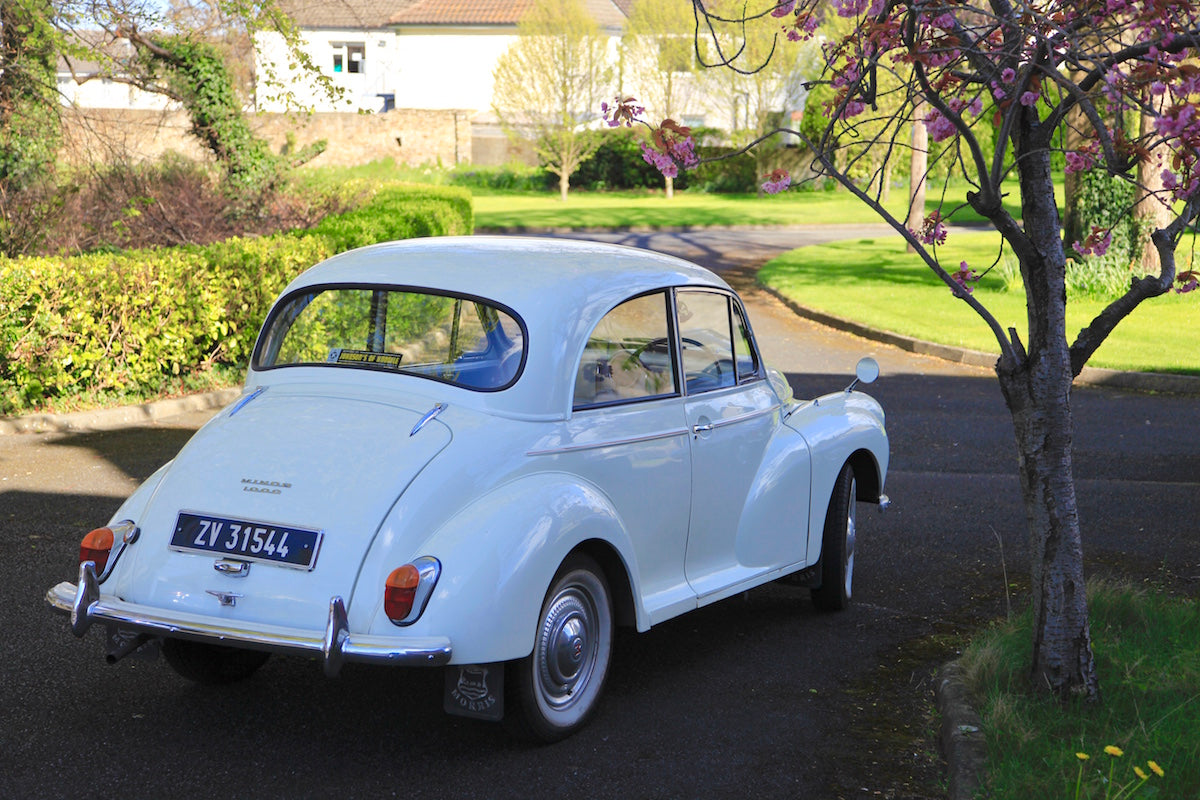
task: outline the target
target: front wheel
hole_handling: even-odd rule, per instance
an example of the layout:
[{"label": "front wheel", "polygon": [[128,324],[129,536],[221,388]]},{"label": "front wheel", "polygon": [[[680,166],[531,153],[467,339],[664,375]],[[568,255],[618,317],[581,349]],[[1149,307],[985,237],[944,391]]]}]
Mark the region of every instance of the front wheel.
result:
[{"label": "front wheel", "polygon": [[811,591],[813,603],[819,609],[825,611],[841,611],[849,605],[852,595],[852,584],[856,537],[856,480],[851,466],[848,462],[843,467],[836,481],[828,509],[822,537],[821,568],[821,585]]},{"label": "front wheel", "polygon": [[538,618],[537,633],[532,653],[514,664],[514,680],[509,681],[511,704],[504,720],[517,735],[545,742],[557,741],[574,733],[585,725],[597,708],[609,667],[613,640],[613,620],[609,590],[602,571],[593,559],[578,553],[566,560],[551,583]]}]

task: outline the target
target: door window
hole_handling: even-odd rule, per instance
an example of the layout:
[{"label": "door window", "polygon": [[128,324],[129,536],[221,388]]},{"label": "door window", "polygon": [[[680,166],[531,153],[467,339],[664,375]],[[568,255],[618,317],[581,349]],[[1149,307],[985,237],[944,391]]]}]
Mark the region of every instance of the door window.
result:
[{"label": "door window", "polygon": [[576,377],[574,404],[576,409],[612,403],[673,395],[678,393],[668,322],[667,294],[659,292],[628,300],[609,312],[597,325],[589,337]]}]

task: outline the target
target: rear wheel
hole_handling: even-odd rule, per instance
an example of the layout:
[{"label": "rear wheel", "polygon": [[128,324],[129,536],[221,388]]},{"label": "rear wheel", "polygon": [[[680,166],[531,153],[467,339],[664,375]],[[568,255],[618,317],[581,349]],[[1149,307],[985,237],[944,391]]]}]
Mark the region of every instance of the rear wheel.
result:
[{"label": "rear wheel", "polygon": [[162,653],[166,661],[176,673],[189,680],[208,685],[228,684],[248,678],[266,663],[270,655],[266,652],[240,649],[176,639],[168,639],[163,642]]},{"label": "rear wheel", "polygon": [[610,595],[603,572],[593,559],[579,553],[564,562],[551,584],[540,612],[533,653],[515,663],[509,686],[511,699],[504,722],[518,735],[545,742],[557,741],[574,733],[585,725],[597,708],[609,667],[613,640],[613,620]]},{"label": "rear wheel", "polygon": [[821,565],[821,585],[811,591],[813,603],[819,609],[826,611],[837,611],[845,609],[849,605],[852,595],[852,584],[856,537],[856,480],[851,466],[848,462],[843,467],[836,481],[827,512],[822,540]]}]

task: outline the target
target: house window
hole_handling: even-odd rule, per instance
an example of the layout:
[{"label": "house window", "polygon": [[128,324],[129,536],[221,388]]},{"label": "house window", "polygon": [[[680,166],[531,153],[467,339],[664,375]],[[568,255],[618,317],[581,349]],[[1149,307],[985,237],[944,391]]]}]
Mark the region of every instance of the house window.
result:
[{"label": "house window", "polygon": [[340,73],[345,72],[355,74],[365,73],[365,45],[361,43],[332,42],[333,54],[333,73]]}]

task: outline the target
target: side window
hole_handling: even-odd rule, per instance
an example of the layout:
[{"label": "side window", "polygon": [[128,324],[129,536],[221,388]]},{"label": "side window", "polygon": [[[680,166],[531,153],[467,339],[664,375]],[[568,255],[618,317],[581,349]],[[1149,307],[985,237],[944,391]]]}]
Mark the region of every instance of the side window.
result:
[{"label": "side window", "polygon": [[599,322],[589,337],[575,381],[574,408],[579,409],[602,404],[677,394],[670,342],[666,293],[660,292],[632,299],[616,307]]},{"label": "side window", "polygon": [[743,310],[738,303],[733,302],[734,331],[734,350],[736,366],[737,379],[739,383],[757,376],[759,369],[758,360],[754,349],[750,332]]},{"label": "side window", "polygon": [[681,345],[681,356],[688,395],[736,385],[738,378],[735,363],[731,323],[730,300],[727,295],[713,292],[682,291],[677,294],[677,305]]}]

